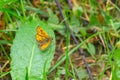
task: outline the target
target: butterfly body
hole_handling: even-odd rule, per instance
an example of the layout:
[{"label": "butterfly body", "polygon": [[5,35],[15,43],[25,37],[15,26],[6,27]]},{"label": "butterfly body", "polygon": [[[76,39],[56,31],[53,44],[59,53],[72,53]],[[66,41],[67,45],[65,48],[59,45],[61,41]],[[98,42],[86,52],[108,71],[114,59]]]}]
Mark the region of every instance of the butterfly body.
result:
[{"label": "butterfly body", "polygon": [[44,50],[49,47],[49,46],[52,42],[52,38],[39,26],[38,25],[37,30],[36,39],[38,43],[39,48],[42,50]]}]

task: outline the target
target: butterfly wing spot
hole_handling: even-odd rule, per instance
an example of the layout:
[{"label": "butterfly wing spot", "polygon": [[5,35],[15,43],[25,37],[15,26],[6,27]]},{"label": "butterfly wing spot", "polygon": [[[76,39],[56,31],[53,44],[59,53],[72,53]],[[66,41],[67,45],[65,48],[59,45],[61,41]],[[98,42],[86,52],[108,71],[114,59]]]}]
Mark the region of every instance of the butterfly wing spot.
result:
[{"label": "butterfly wing spot", "polygon": [[52,42],[52,38],[40,27],[38,25],[37,30],[36,39],[38,43],[39,47],[41,50],[45,50],[51,43]]},{"label": "butterfly wing spot", "polygon": [[40,42],[39,43],[41,51],[42,50],[46,49],[51,43],[52,42],[52,38],[46,38],[46,39]]},{"label": "butterfly wing spot", "polygon": [[37,34],[41,36],[48,37],[49,36],[41,27],[37,27]]}]

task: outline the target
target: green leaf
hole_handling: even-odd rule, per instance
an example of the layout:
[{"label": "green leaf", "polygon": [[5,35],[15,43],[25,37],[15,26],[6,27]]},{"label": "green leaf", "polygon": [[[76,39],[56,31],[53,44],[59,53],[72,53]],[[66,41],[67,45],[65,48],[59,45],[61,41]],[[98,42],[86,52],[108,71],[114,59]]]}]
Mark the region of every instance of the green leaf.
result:
[{"label": "green leaf", "polygon": [[78,33],[80,30],[80,21],[74,16],[72,16],[70,22],[71,27],[73,31],[73,32]]},{"label": "green leaf", "polygon": [[95,48],[93,44],[89,43],[88,42],[88,46],[87,49],[89,53],[90,53],[93,58],[96,58],[94,57],[95,53]]},{"label": "green leaf", "polygon": [[86,36],[87,34],[85,29],[83,27],[82,29],[81,27],[80,32],[82,36]]},{"label": "green leaf", "polygon": [[47,8],[49,16],[48,22],[51,23],[58,24],[59,23],[59,19],[58,19],[57,15],[53,14],[53,11],[49,8]]},{"label": "green leaf", "polygon": [[96,14],[91,14],[90,17],[90,24],[91,26],[98,25],[99,25],[99,22],[96,16],[94,15]]},{"label": "green leaf", "polygon": [[77,74],[76,75],[78,76],[79,80],[85,80],[83,79],[87,77],[87,71],[85,69],[79,68],[77,69],[75,69],[75,70]]},{"label": "green leaf", "polygon": [[80,15],[81,17],[84,11],[82,7],[80,6],[74,6],[73,9],[73,11],[76,17],[77,16],[79,19]]},{"label": "green leaf", "polygon": [[0,0],[0,9],[4,7],[4,6],[12,3],[13,2],[18,1],[16,0]]},{"label": "green leaf", "polygon": [[120,80],[120,49],[115,49],[117,50],[114,50],[113,54],[114,52],[114,64],[112,70],[112,77],[113,75],[112,80]]},{"label": "green leaf", "polygon": [[91,0],[89,1],[92,7],[92,8],[96,8],[98,5],[97,6],[97,1],[95,0]]},{"label": "green leaf", "polygon": [[120,26],[120,22],[112,22],[115,24],[113,24],[116,31],[118,31],[116,30],[120,28],[119,24]]},{"label": "green leaf", "polygon": [[[11,70],[12,80],[27,80],[25,79],[32,80],[42,80],[40,79],[44,80],[43,77],[50,67],[51,62],[53,58],[55,51],[55,36],[52,30],[48,27],[47,26],[46,24],[37,20],[33,20],[35,21],[29,21],[24,23],[19,29],[16,34],[16,36],[13,42],[13,44],[11,48],[11,55],[10,53],[11,59]],[[38,44],[35,38],[36,33],[36,29],[38,25],[42,27],[53,39],[52,43],[50,45],[46,50],[42,51],[39,49]]]}]

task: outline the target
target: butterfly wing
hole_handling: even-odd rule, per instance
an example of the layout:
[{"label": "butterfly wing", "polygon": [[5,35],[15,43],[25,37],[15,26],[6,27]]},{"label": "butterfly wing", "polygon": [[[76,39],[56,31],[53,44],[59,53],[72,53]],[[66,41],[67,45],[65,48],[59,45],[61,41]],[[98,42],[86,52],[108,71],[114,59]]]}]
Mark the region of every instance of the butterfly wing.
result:
[{"label": "butterfly wing", "polygon": [[52,38],[40,27],[37,27],[37,30],[36,39],[38,42],[38,44],[41,50],[45,50],[51,43],[52,42]]},{"label": "butterfly wing", "polygon": [[49,36],[39,25],[37,28],[37,35],[43,36],[44,37],[48,37]]},{"label": "butterfly wing", "polygon": [[48,37],[50,38],[46,38],[44,41],[38,42],[39,46],[41,50],[45,50],[51,43],[52,42],[52,38]]}]

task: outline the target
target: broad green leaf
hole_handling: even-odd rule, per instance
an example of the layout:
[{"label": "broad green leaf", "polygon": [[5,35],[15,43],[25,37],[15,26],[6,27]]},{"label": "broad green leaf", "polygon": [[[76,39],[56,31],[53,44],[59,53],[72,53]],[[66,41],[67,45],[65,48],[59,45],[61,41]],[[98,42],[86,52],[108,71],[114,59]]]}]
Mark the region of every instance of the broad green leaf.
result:
[{"label": "broad green leaf", "polygon": [[[44,80],[43,77],[43,73],[45,76],[45,74],[48,70],[50,67],[51,62],[53,58],[55,50],[55,36],[52,30],[48,27],[47,26],[46,24],[38,20],[33,20],[35,21],[30,21],[26,22],[19,28],[17,32],[11,48],[11,52],[10,57],[11,55],[11,72],[12,80],[27,80],[25,79],[30,80]],[[52,43],[50,45],[46,50],[42,51],[39,49],[38,44],[35,38],[36,33],[36,29],[38,25],[42,27],[53,39]]]}]

